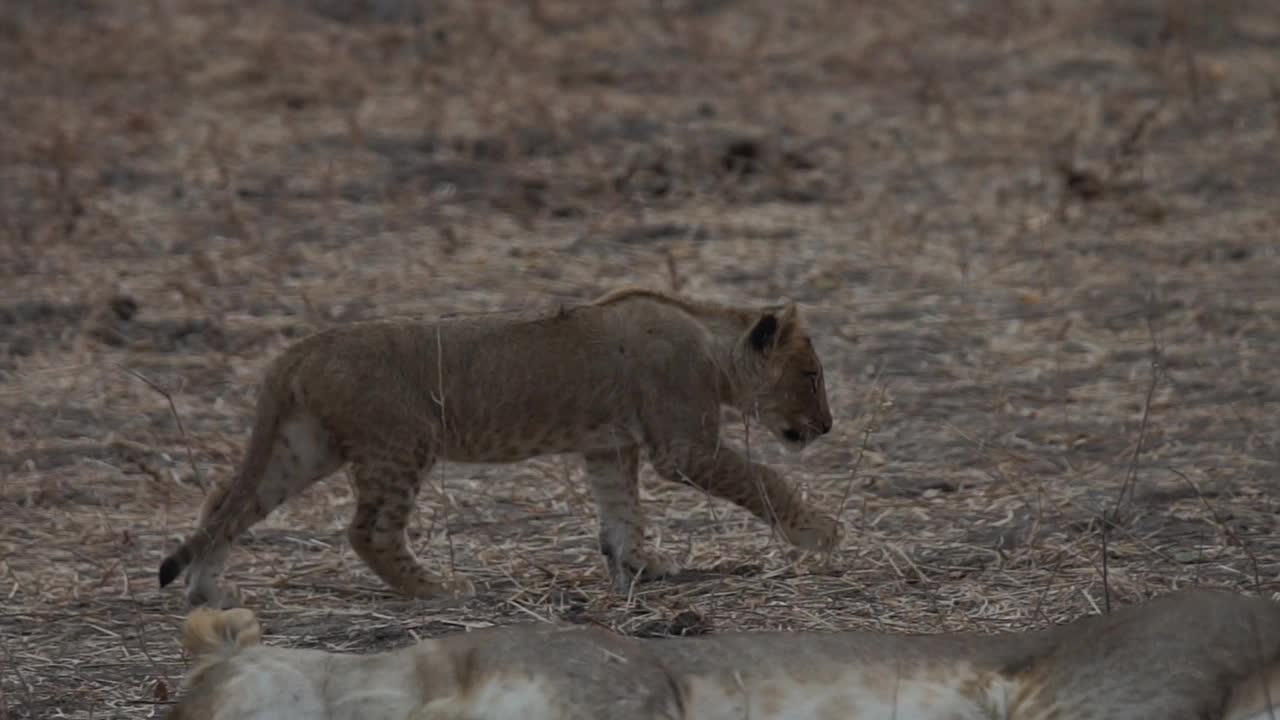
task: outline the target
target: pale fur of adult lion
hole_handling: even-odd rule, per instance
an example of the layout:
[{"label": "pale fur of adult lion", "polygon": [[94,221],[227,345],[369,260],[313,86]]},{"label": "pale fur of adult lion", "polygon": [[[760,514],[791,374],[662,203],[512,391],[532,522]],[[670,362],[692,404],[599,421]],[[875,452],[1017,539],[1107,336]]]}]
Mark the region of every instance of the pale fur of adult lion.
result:
[{"label": "pale fur of adult lion", "polygon": [[598,628],[525,625],[490,628],[421,642],[396,650],[364,656],[262,646],[260,625],[250,610],[195,609],[183,627],[183,644],[193,660],[180,698],[168,720],[687,720],[1101,720],[1267,720],[1280,711],[1280,603],[1223,591],[1183,590],[1143,603],[1041,630],[1017,633],[912,635],[865,632],[738,632],[659,640],[627,638]]},{"label": "pale fur of adult lion", "polygon": [[720,409],[728,405],[757,420],[795,451],[832,428],[822,366],[795,304],[749,309],[698,302],[655,291],[625,288],[590,302],[545,313],[496,313],[423,321],[371,321],[338,326],[297,341],[268,366],[259,394],[255,423],[242,462],[230,482],[217,485],[205,499],[196,531],[160,565],[162,588],[186,570],[190,603],[228,607],[239,600],[219,587],[216,579],[236,538],[290,498],[348,463],[358,506],[347,533],[357,554],[390,587],[412,597],[470,596],[475,589],[465,577],[444,578],[423,569],[406,543],[405,532],[422,478],[437,460],[460,462],[511,462],[552,453],[580,453],[585,460],[597,509],[601,547],[616,587],[624,588],[638,575],[645,579],[673,575],[676,563],[647,544],[638,494],[639,456],[644,450],[660,477],[686,483],[745,508],[777,528],[784,539],[805,550],[831,551],[844,534],[838,521],[803,502],[797,490],[774,470],[746,458],[720,440]]}]

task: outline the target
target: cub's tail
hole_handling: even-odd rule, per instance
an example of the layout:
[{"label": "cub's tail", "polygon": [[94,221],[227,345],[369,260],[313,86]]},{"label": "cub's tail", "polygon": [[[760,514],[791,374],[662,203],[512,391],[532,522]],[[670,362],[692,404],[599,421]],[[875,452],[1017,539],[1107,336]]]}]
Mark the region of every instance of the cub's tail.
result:
[{"label": "cub's tail", "polygon": [[164,559],[159,569],[160,588],[165,587],[178,577],[193,561],[209,550],[215,538],[213,522],[222,511],[228,497],[228,487],[220,484],[215,486],[205,499],[200,528]]},{"label": "cub's tail", "polygon": [[249,520],[244,511],[244,504],[257,496],[256,487],[269,463],[281,420],[294,406],[288,382],[297,359],[287,355],[269,369],[259,390],[254,423],[243,462],[229,485],[218,484],[205,499],[199,529],[163,560],[159,570],[159,581],[161,589],[170,584],[193,562],[207,553],[215,544],[232,540]]},{"label": "cub's tail", "polygon": [[195,558],[200,551],[208,546],[209,542],[199,543],[204,547],[197,547],[196,539],[208,536],[202,533],[187,540],[176,550],[164,559],[159,570],[159,579],[160,587],[163,588],[168,585],[180,575],[183,571]]}]

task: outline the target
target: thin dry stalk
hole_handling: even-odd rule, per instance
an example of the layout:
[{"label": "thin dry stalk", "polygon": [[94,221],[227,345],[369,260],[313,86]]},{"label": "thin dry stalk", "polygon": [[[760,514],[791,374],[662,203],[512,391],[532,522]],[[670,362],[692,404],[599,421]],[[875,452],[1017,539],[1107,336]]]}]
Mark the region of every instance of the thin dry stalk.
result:
[{"label": "thin dry stalk", "polygon": [[203,491],[207,491],[207,488],[196,464],[195,455],[180,415],[177,410],[175,401],[170,393],[142,374],[129,368],[118,366],[124,372],[138,379],[165,398],[183,441],[187,454],[192,473],[194,483]]},{"label": "thin dry stalk", "polygon": [[1182,479],[1195,494],[1209,513],[1215,523],[1246,555],[1252,568],[1254,588],[1256,592],[1261,593],[1263,589],[1258,560],[1256,556],[1249,547],[1219,513],[1215,506],[1209,502],[1200,489],[1191,479],[1178,469],[1169,466],[1170,471]]},{"label": "thin dry stalk", "polygon": [[[447,475],[444,462],[437,459],[439,485],[441,498],[445,508],[443,522],[448,549],[448,555],[450,574],[456,573],[456,556],[450,519],[453,506],[453,501],[448,492],[447,481]],[[437,405],[440,411],[441,433],[442,438],[446,437],[450,431],[447,422],[445,387],[443,364],[443,351],[442,333],[437,328],[436,337],[437,377],[437,385],[438,391],[431,394],[432,399]]]},{"label": "thin dry stalk", "polygon": [[1155,323],[1156,306],[1158,302],[1153,291],[1148,297],[1145,318],[1149,339],[1150,367],[1151,375],[1143,405],[1143,410],[1137,438],[1125,480],[1122,485],[1112,513],[1113,519],[1119,517],[1127,495],[1132,496],[1136,482],[1140,458],[1149,418],[1151,402],[1161,375],[1161,352],[1158,332]]},{"label": "thin dry stalk", "polygon": [[[888,385],[880,385],[873,412],[865,426],[857,455],[849,471],[849,479],[846,484],[837,506],[836,517],[842,517],[854,483],[857,477],[868,448],[871,437],[878,427],[879,413],[883,407]],[[877,369],[875,377],[872,381],[872,385],[877,385],[883,365]]]}]

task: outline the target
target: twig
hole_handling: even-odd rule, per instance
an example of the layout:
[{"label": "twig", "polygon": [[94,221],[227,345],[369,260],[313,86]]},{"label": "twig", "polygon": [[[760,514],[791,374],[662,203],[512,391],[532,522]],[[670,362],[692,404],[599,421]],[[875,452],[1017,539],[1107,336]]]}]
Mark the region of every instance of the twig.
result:
[{"label": "twig", "polygon": [[[837,518],[842,516],[852,489],[852,485],[856,479],[868,447],[870,437],[877,428],[877,423],[887,390],[887,385],[881,385],[872,415],[864,429],[862,440],[859,447],[859,451],[851,469],[849,478],[837,507]],[[884,364],[878,366],[872,382],[877,383]]]},{"label": "twig", "polygon": [[1057,560],[1046,581],[1042,592],[1037,595],[1037,600],[1032,612],[1033,615],[1041,617],[1044,622],[1048,623],[1050,619],[1045,614],[1043,609],[1044,602],[1052,588],[1053,581],[1056,577],[1066,557],[1067,553],[1059,551]]},{"label": "twig", "polygon": [[1109,526],[1111,524],[1104,519],[1101,526],[1101,572],[1104,595],[1104,603],[1105,613],[1109,614],[1111,610],[1109,576],[1109,567],[1108,560],[1109,550],[1108,546]]},{"label": "twig", "polygon": [[[767,523],[769,524],[771,538],[777,539],[779,534],[777,527],[778,520],[762,481],[755,472],[751,472],[750,477],[756,490],[764,504],[768,517]],[[751,426],[748,416],[743,414],[742,419],[744,434],[744,454],[748,463],[752,463]],[[757,422],[761,421],[757,403],[754,415]]]},{"label": "twig", "polygon": [[1141,115],[1116,149],[1110,160],[1106,179],[1104,183],[1114,182],[1122,172],[1130,168],[1138,153],[1139,146],[1155,118],[1163,108],[1164,101],[1162,100]]},{"label": "twig", "polygon": [[1252,551],[1219,514],[1216,509],[1203,494],[1196,484],[1186,474],[1171,466],[1166,468],[1183,480],[1193,491],[1211,515],[1213,519],[1226,534],[1239,546],[1249,559],[1252,568],[1255,591],[1262,592],[1261,577],[1257,557]]},{"label": "twig", "polygon": [[194,483],[203,491],[208,491],[197,467],[191,445],[175,403],[170,393],[145,376],[131,369],[117,365],[122,370],[138,379],[163,396],[166,400],[182,437],[192,471]]},{"label": "twig", "polygon": [[1160,378],[1161,370],[1159,342],[1153,319],[1155,310],[1152,306],[1154,299],[1149,299],[1146,320],[1150,341],[1151,365],[1151,375],[1143,406],[1143,411],[1137,440],[1127,473],[1114,507],[1112,515],[1113,519],[1118,519],[1127,495],[1132,496],[1137,477],[1138,466],[1148,424],[1152,399]]},{"label": "twig", "polygon": [[1160,371],[1160,362],[1153,359],[1151,363],[1151,378],[1144,401],[1142,416],[1137,439],[1126,476],[1116,500],[1111,515],[1112,519],[1118,522],[1126,497],[1132,498],[1134,490],[1139,462],[1149,418],[1151,400],[1158,383]]},{"label": "twig", "polygon": [[[450,521],[452,500],[447,491],[447,476],[443,460],[438,460],[440,489],[445,511],[443,522],[448,550],[450,574],[456,574],[455,550]],[[442,444],[447,434],[447,418],[445,402],[446,396],[444,384],[442,331],[438,326],[435,333],[436,337],[437,367],[437,394],[433,392],[431,396],[440,409],[441,439]]]}]

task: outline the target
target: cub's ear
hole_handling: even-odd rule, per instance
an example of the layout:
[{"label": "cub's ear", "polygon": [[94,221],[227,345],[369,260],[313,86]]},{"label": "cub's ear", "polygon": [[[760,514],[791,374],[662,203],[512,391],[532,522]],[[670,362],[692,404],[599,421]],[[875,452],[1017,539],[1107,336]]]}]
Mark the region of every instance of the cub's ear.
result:
[{"label": "cub's ear", "polygon": [[766,309],[749,332],[748,341],[751,347],[759,352],[766,352],[782,341],[791,333],[795,326],[797,317],[796,304],[788,302],[783,306]]},{"label": "cub's ear", "polygon": [[237,608],[229,610],[215,610],[208,608],[198,608],[190,613],[183,626],[181,638],[183,646],[195,659],[217,653],[228,653],[255,645],[261,641],[261,628],[253,612],[245,608]]}]

